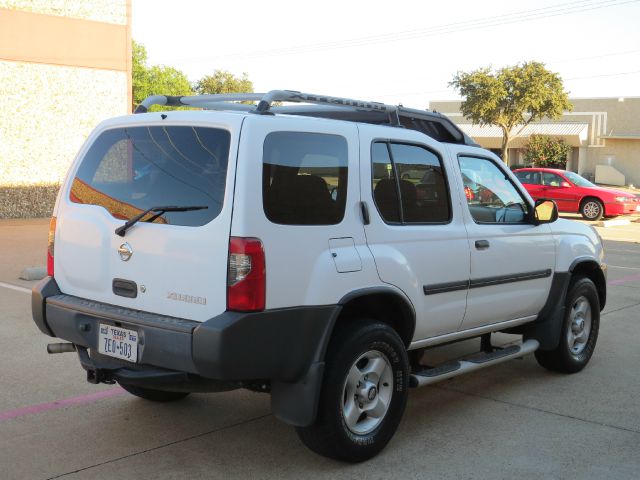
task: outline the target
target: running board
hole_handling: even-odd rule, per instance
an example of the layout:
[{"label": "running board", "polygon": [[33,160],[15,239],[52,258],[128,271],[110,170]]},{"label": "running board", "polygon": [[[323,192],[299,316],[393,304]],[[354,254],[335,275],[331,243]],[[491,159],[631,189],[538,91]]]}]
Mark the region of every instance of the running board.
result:
[{"label": "running board", "polygon": [[539,346],[539,342],[535,340],[528,340],[523,343],[518,345],[513,345],[487,353],[480,352],[460,360],[447,362],[432,368],[426,368],[410,375],[410,387],[416,388],[425,386],[446,379],[450,378],[513,359],[518,358],[535,351]]}]

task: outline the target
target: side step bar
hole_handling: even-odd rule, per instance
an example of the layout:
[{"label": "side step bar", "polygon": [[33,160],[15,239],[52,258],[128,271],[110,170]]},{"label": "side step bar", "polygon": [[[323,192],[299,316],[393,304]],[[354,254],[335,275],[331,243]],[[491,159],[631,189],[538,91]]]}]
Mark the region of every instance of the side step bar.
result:
[{"label": "side step bar", "polygon": [[432,368],[426,368],[423,370],[415,372],[410,375],[410,387],[416,388],[421,387],[483,368],[517,358],[533,352],[539,348],[539,342],[531,339],[519,345],[513,345],[488,353],[481,352],[457,361],[447,362]]}]

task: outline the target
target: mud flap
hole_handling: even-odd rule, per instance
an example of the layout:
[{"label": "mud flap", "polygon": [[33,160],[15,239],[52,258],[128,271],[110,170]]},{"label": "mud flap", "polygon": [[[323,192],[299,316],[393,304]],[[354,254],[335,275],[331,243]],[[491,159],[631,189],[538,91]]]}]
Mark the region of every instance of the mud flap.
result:
[{"label": "mud flap", "polygon": [[318,362],[312,364],[307,373],[299,382],[295,383],[273,382],[271,388],[271,405],[274,415],[279,419],[288,424],[293,426],[304,427],[312,425],[315,421],[318,409],[318,405],[324,370],[325,362]]},{"label": "mud flap", "polygon": [[559,345],[562,326],[565,314],[565,300],[571,278],[571,273],[567,272],[556,272],[554,275],[549,295],[546,303],[535,322],[525,326],[523,330],[523,335],[525,340],[534,339],[540,343],[539,350],[553,350]]}]

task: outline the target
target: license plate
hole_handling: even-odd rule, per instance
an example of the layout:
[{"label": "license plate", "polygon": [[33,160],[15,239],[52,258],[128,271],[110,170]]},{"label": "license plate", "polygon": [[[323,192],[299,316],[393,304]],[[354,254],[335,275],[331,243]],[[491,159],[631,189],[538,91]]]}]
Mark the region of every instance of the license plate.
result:
[{"label": "license plate", "polygon": [[99,331],[99,337],[98,352],[102,354],[125,360],[131,362],[137,362],[137,356],[138,334],[136,331],[104,324],[100,324]]},{"label": "license plate", "polygon": [[640,206],[639,204],[636,208],[637,209],[635,210],[640,212]]}]

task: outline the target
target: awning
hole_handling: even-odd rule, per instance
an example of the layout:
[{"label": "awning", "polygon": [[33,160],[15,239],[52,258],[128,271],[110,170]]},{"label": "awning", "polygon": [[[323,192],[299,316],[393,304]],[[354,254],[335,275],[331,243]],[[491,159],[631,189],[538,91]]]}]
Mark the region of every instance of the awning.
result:
[{"label": "awning", "polygon": [[[584,146],[588,139],[588,123],[559,122],[555,123],[533,123],[523,127],[517,127],[512,130],[512,139],[509,145],[510,148],[516,148],[523,147],[527,142],[529,136],[534,135],[547,135],[561,138],[568,144],[575,147]],[[500,148],[502,139],[502,131],[500,127],[494,126],[484,126],[469,124],[457,124],[464,132],[486,148]]]}]

